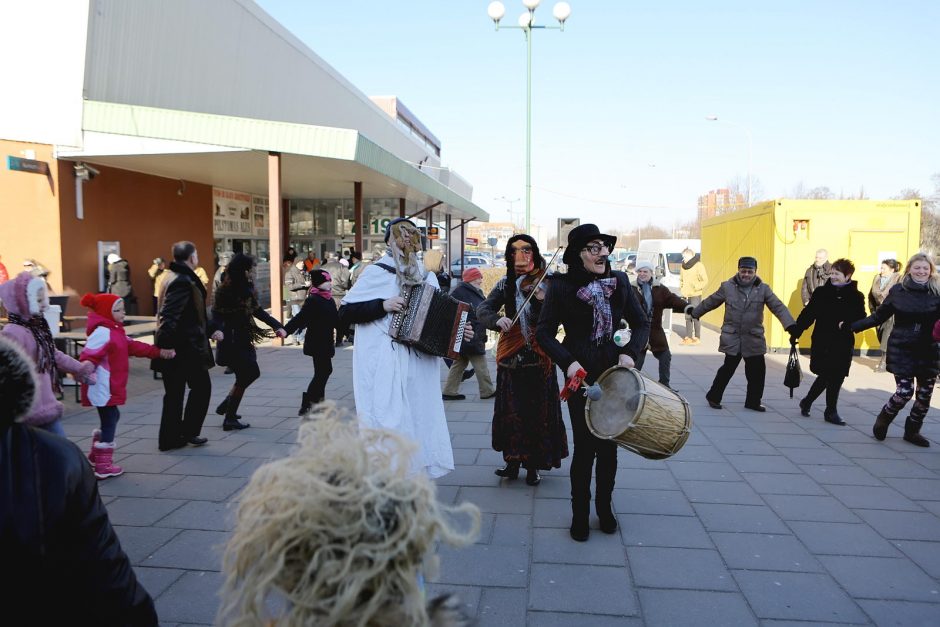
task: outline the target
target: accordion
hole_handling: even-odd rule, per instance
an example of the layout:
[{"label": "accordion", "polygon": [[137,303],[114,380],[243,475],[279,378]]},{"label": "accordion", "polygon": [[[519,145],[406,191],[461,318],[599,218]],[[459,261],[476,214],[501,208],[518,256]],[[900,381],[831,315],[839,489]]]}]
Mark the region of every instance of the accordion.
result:
[{"label": "accordion", "polygon": [[405,287],[402,292],[405,303],[401,312],[393,314],[390,324],[389,333],[392,339],[432,355],[454,359],[458,357],[469,315],[470,305],[457,300],[428,283]]}]

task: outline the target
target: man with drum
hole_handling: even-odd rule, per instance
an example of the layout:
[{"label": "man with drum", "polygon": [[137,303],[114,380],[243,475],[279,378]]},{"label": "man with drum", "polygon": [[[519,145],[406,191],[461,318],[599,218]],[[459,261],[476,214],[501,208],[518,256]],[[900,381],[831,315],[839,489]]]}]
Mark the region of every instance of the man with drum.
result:
[{"label": "man with drum", "polygon": [[[608,368],[616,366],[631,368],[649,338],[650,322],[623,272],[612,272],[608,258],[617,238],[603,233],[593,224],[582,224],[570,231],[563,259],[568,268],[567,274],[553,276],[549,281],[536,335],[539,344],[565,373],[569,380],[586,371],[585,383],[591,384]],[[574,449],[570,471],[572,506],[571,538],[579,542],[589,538],[590,484],[595,457],[597,461],[595,505],[601,531],[609,534],[616,533],[617,521],[612,512],[611,501],[617,465],[617,447],[612,441],[599,439],[589,431],[585,417],[586,398],[580,389],[567,398],[574,440]],[[626,319],[632,330],[630,342],[619,348],[614,341],[614,333],[621,319]],[[565,337],[562,343],[556,339],[559,324],[564,325]]]},{"label": "man with drum", "polygon": [[790,334],[796,330],[796,324],[787,308],[765,283],[757,275],[757,261],[754,257],[744,256],[739,259],[737,274],[720,285],[719,289],[694,308],[690,305],[686,312],[697,320],[710,311],[724,304],[725,310],[718,351],[725,354],[724,362],[717,372],[712,385],[706,396],[709,406],[715,409],[722,409],[721,400],[724,392],[742,358],[745,363],[745,373],[747,381],[745,408],[760,412],[767,411],[761,402],[764,388],[766,369],[764,355],[767,349],[763,324],[764,306],[768,307]]},{"label": "man with drum", "polygon": [[[454,469],[453,453],[442,400],[440,367],[441,359],[394,341],[389,334],[390,316],[404,309],[403,288],[426,283],[438,287],[436,275],[426,271],[417,254],[422,248],[421,236],[414,222],[399,217],[390,222],[385,233],[387,252],[377,261],[367,266],[352,287],[341,300],[340,321],[356,325],[353,364],[354,397],[357,412],[365,427],[394,429],[420,445],[414,461],[416,471],[424,471],[432,478],[443,476]],[[468,341],[473,338],[472,325],[467,325],[463,336]]]}]

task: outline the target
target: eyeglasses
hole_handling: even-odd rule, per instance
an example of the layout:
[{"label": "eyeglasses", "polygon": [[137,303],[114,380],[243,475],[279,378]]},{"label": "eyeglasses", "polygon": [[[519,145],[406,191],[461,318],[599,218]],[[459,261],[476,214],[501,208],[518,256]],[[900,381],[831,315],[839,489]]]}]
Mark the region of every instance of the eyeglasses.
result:
[{"label": "eyeglasses", "polygon": [[592,244],[581,249],[589,252],[593,255],[599,255],[601,252],[603,250],[609,253],[611,249],[605,244]]}]

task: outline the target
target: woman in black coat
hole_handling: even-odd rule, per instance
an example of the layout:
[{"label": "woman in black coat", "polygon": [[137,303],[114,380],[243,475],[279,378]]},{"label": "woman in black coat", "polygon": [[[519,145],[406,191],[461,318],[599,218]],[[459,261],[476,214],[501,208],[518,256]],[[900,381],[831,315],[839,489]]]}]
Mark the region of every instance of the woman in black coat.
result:
[{"label": "woman in black coat", "polygon": [[854,335],[841,329],[843,324],[851,324],[865,316],[864,297],[857,287],[857,282],[850,279],[856,269],[849,259],[840,259],[832,264],[829,281],[813,291],[809,302],[797,318],[796,328],[791,334],[791,343],[795,344],[802,333],[815,322],[812,338],[810,369],[817,376],[806,397],[798,403],[803,416],[809,416],[812,403],[825,389],[826,397],[825,421],[833,424],[842,425],[846,424],[837,411],[838,396],[845,378],[849,372],[854,352]]},{"label": "woman in black coat", "polygon": [[283,326],[260,306],[253,285],[254,258],[240,253],[234,256],[227,267],[224,277],[213,299],[212,316],[214,328],[222,332],[224,337],[217,345],[216,363],[230,368],[234,371],[236,379],[227,396],[216,409],[216,413],[225,416],[222,428],[226,431],[248,428],[249,424],[240,422],[237,410],[245,391],[260,375],[254,343],[270,337],[269,333],[257,326],[254,317],[261,320],[275,331],[278,337],[287,337]]},{"label": "woman in black coat", "polygon": [[[588,373],[584,383],[591,384],[607,369],[618,364],[631,368],[649,339],[650,322],[623,272],[611,272],[608,257],[616,241],[614,236],[601,234],[595,224],[583,224],[571,230],[563,260],[568,267],[567,274],[553,276],[548,286],[536,333],[538,343],[570,379],[581,367]],[[586,398],[583,393],[573,393],[567,400],[574,439],[574,451],[570,470],[572,505],[571,537],[577,541],[586,541],[589,535],[590,483],[595,457],[597,461],[595,507],[603,533],[614,533],[618,527],[610,505],[617,464],[617,447],[612,441],[599,439],[589,431],[585,417]],[[631,340],[626,346],[619,347],[614,343],[613,334],[620,320],[625,318],[632,329]],[[565,337],[561,344],[556,338],[559,324],[564,325]]]},{"label": "woman in black coat", "polygon": [[308,413],[313,404],[323,401],[325,396],[325,388],[332,371],[332,359],[335,354],[333,334],[338,325],[338,315],[336,305],[332,295],[332,279],[329,272],[317,269],[310,271],[311,289],[299,313],[290,320],[285,328],[286,333],[290,334],[306,328],[303,350],[305,355],[312,357],[314,369],[314,375],[308,385],[307,391],[302,394],[302,402],[298,415],[302,416]]},{"label": "woman in black coat", "polygon": [[878,326],[894,315],[894,327],[888,340],[886,369],[895,376],[897,388],[895,393],[882,408],[873,427],[874,438],[885,440],[888,427],[903,407],[916,395],[910,414],[905,423],[905,440],[918,446],[929,447],[929,441],[920,434],[940,369],[940,351],[931,336],[933,327],[940,318],[940,277],[932,260],[926,254],[918,253],[911,258],[901,281],[891,288],[885,300],[872,315],[854,323],[851,328],[855,332]]}]

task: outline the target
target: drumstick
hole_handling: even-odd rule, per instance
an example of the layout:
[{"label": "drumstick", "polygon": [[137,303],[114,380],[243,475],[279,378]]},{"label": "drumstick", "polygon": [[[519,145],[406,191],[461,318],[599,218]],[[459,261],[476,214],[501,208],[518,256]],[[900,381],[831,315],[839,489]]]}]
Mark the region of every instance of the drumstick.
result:
[{"label": "drumstick", "polygon": [[514,325],[531,299],[536,293],[541,283],[547,275],[549,266],[553,263],[558,253],[562,250],[563,246],[559,246],[546,266],[545,270],[542,274],[529,295],[521,306],[512,320],[510,326]]}]

